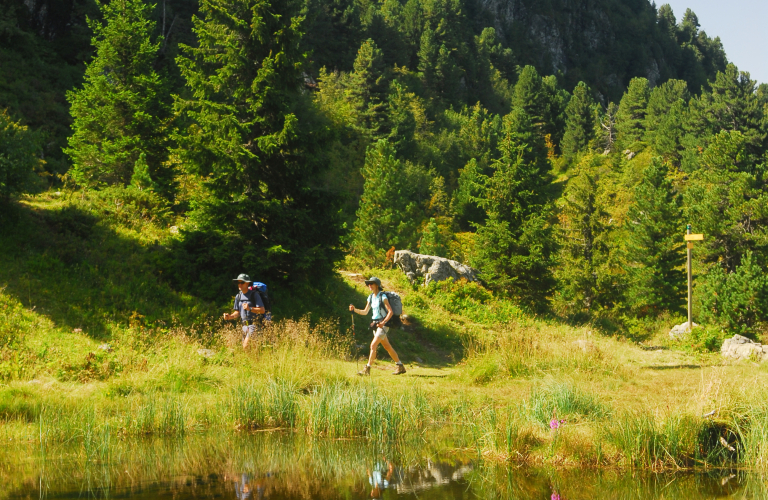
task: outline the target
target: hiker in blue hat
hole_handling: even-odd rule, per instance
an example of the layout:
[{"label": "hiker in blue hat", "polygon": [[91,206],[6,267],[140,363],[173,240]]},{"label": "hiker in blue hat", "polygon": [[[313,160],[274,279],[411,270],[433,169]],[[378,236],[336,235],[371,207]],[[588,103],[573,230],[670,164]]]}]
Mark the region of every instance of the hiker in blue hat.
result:
[{"label": "hiker in blue hat", "polygon": [[349,310],[358,314],[365,315],[372,310],[372,323],[369,325],[374,336],[371,346],[368,364],[358,375],[370,375],[371,364],[376,360],[376,351],[379,344],[382,345],[396,363],[396,368],[393,374],[397,375],[405,373],[406,371],[396,352],[391,345],[387,336],[389,329],[387,323],[392,317],[394,313],[386,295],[383,291],[381,281],[376,277],[372,277],[364,282],[371,292],[367,299],[367,304],[364,310],[357,309],[350,303]]},{"label": "hiker in blue hat", "polygon": [[233,308],[235,312],[230,314],[224,313],[224,320],[235,320],[240,318],[242,322],[243,340],[243,348],[246,348],[251,335],[255,332],[257,325],[261,325],[261,320],[266,311],[260,295],[256,290],[249,290],[249,286],[252,282],[250,278],[247,274],[240,274],[237,278],[233,279],[237,284],[239,291],[234,300]]}]

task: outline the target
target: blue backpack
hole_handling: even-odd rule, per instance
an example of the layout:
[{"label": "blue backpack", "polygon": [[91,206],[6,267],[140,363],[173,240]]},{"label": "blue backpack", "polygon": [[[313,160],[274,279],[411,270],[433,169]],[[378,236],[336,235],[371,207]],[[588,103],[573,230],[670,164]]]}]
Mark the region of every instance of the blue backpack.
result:
[{"label": "blue backpack", "polygon": [[263,283],[253,281],[249,289],[257,292],[260,296],[267,315],[271,313],[271,302],[269,298],[268,293],[267,285]]}]

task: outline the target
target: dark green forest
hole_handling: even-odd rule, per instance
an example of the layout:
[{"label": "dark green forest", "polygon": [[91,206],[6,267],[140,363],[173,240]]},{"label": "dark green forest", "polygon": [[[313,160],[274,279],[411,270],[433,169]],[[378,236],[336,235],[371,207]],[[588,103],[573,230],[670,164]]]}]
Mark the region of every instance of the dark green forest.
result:
[{"label": "dark green forest", "polygon": [[645,0],[538,1],[529,0],[166,0],[156,3],[139,0],[0,0],[0,187],[3,203],[49,189],[113,192],[127,203],[174,215],[179,231],[159,265],[165,278],[210,300],[222,292],[221,275],[245,270],[269,280],[301,286],[324,279],[343,260],[363,266],[381,266],[390,247],[453,258],[476,267],[485,286],[530,310],[578,322],[597,321],[629,330],[660,317],[682,319],[685,303],[685,227],[706,236],[695,252],[697,318],[732,332],[759,336],[768,321],[768,85],[758,84],[728,61],[719,39],[704,33],[691,9],[679,19],[667,4],[658,7]]}]

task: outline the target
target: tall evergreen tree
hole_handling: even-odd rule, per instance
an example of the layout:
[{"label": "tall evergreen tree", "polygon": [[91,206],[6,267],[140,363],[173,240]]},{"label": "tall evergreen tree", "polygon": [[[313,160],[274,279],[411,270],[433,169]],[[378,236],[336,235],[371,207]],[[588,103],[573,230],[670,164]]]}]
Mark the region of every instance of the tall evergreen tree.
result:
[{"label": "tall evergreen tree", "polygon": [[83,88],[69,92],[67,98],[71,104],[72,128],[73,132],[68,141],[69,146],[65,151],[74,163],[69,175],[79,184],[86,186],[109,184],[125,185],[129,183],[139,160],[143,154],[151,177],[168,189],[171,182],[171,173],[163,166],[166,156],[168,118],[170,114],[170,95],[162,77],[153,69],[161,41],[151,42],[154,23],[150,19],[152,7],[141,0],[116,0],[101,5],[104,23],[90,20],[89,24],[94,33],[92,43],[96,50],[95,58],[87,65]]},{"label": "tall evergreen tree", "polygon": [[598,162],[594,156],[588,156],[582,161],[577,175],[570,180],[559,202],[560,208],[559,217],[560,221],[559,232],[560,245],[559,260],[556,276],[558,283],[558,304],[571,315],[579,313],[590,313],[598,306],[607,306],[616,303],[619,299],[613,277],[610,235],[615,226],[611,225]]},{"label": "tall evergreen tree", "polygon": [[515,108],[504,120],[504,131],[499,143],[500,159],[493,162],[493,174],[484,179],[484,189],[480,196],[481,204],[487,214],[486,223],[477,230],[478,250],[474,263],[481,271],[482,279],[492,287],[510,294],[531,307],[542,308],[553,285],[551,262],[554,245],[552,230],[548,220],[551,208],[548,196],[549,178],[549,167],[543,142],[524,110]]},{"label": "tall evergreen tree", "polygon": [[386,134],[386,101],[389,84],[385,69],[382,52],[373,40],[369,39],[361,45],[354,62],[354,71],[350,74],[347,91],[351,102],[357,112],[357,126],[365,135],[371,138],[380,138]]},{"label": "tall evergreen tree", "polygon": [[650,92],[648,80],[644,78],[633,78],[630,83],[628,88],[620,102],[616,116],[617,144],[619,152],[629,148],[637,141],[642,139],[644,132],[644,123]]},{"label": "tall evergreen tree", "polygon": [[685,273],[683,269],[684,257],[684,244],[682,236],[685,225],[682,221],[680,199],[667,175],[668,169],[658,157],[645,169],[641,182],[635,189],[634,200],[628,211],[628,234],[626,242],[629,282],[627,301],[630,308],[641,316],[654,316],[666,310],[674,312],[680,311],[684,303]]},{"label": "tall evergreen tree", "polygon": [[429,199],[430,178],[422,167],[397,160],[395,149],[385,140],[381,140],[369,146],[362,172],[365,180],[365,184],[352,234],[351,245],[354,254],[372,264],[382,263],[386,251],[392,246],[401,249],[415,250],[419,236],[419,228],[425,216],[425,209]]},{"label": "tall evergreen tree", "polygon": [[573,95],[568,104],[565,111],[566,115],[566,126],[565,133],[562,144],[562,151],[564,155],[571,158],[585,149],[594,138],[595,128],[594,117],[595,119],[595,108],[596,104],[593,99],[587,86],[584,82],[580,82],[574,90]]},{"label": "tall evergreen tree", "polygon": [[12,194],[25,191],[29,184],[33,171],[43,163],[38,156],[40,150],[37,137],[25,126],[13,121],[6,110],[1,110],[0,115],[0,201]]},{"label": "tall evergreen tree", "polygon": [[686,82],[681,80],[670,80],[653,89],[649,98],[645,122],[645,134],[644,141],[649,144],[657,155],[678,164],[681,156],[684,131],[683,127],[690,98]]},{"label": "tall evergreen tree", "polygon": [[[196,270],[203,282],[215,278],[207,268],[218,265],[219,271],[240,269],[288,278],[305,278],[328,271],[339,256],[338,246],[339,233],[333,194],[312,188],[325,167],[324,153],[325,126],[316,116],[309,96],[304,93],[302,70],[306,55],[300,51],[301,21],[296,2],[255,0],[204,0],[200,5],[202,17],[193,20],[199,43],[197,47],[184,46],[178,63],[189,87],[189,98],[177,97],[177,110],[186,114],[193,124],[185,134],[179,136],[179,154],[187,168],[202,179],[202,190],[195,194],[187,239],[189,252],[205,253],[189,259],[201,266]],[[216,290],[215,283],[204,283]]]}]

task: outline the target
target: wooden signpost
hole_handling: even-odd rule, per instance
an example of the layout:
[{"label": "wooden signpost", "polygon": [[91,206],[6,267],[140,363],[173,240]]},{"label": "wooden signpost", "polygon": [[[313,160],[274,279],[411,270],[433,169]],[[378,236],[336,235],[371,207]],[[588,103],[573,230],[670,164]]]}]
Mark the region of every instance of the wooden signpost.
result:
[{"label": "wooden signpost", "polygon": [[684,238],[687,243],[687,265],[688,287],[688,306],[687,310],[688,314],[688,321],[687,325],[688,331],[691,331],[693,326],[692,319],[692,314],[691,310],[692,306],[692,257],[693,241],[703,241],[703,234],[691,234],[691,225],[688,224]]}]

